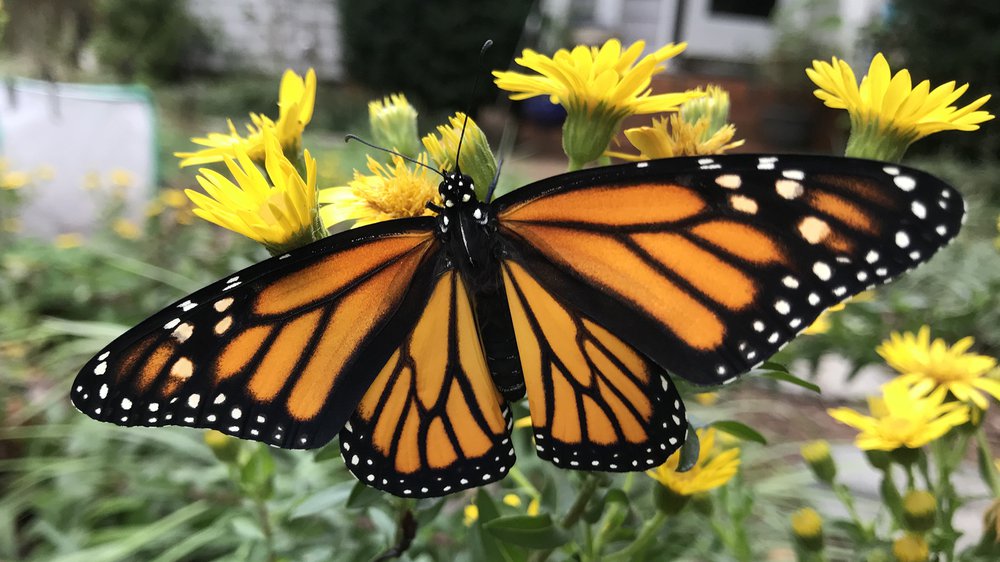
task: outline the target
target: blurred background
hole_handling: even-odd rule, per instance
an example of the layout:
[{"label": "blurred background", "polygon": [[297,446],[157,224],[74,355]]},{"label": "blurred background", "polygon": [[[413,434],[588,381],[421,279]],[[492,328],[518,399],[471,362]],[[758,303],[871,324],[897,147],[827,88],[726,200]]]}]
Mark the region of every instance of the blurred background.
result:
[{"label": "blurred background", "polygon": [[[269,542],[289,560],[366,559],[394,541],[395,521],[372,500],[345,507],[354,485],[336,455],[276,454],[275,491],[267,500],[274,528],[261,527],[259,504],[250,505],[197,431],[184,429],[128,430],[96,423],[71,410],[68,386],[80,365],[122,330],[187,292],[267,256],[256,244],[195,218],[182,188],[194,187],[194,169],[179,169],[174,153],[193,148],[189,138],[227,129],[227,118],[241,128],[250,112],[277,115],[278,82],[283,70],[315,68],[319,79],[316,109],[304,141],[319,161],[320,187],[343,185],[363,163],[363,150],[343,143],[344,133],[368,134],[367,101],[401,90],[420,111],[421,131],[429,131],[453,112],[469,108],[492,141],[514,138],[503,181],[520,185],[566,169],[560,146],[562,111],[542,97],[511,104],[488,80],[487,70],[513,68],[513,57],[526,47],[543,52],[619,37],[625,44],[644,39],[648,49],[686,40],[689,46],[652,85],[657,93],[717,84],[728,90],[742,152],[842,153],[848,130],[847,116],[822,106],[804,72],[813,59],[844,58],[862,75],[875,52],[884,51],[893,69],[908,67],[916,81],[971,83],[966,100],[993,93],[984,109],[996,113],[1000,82],[1000,9],[994,2],[923,0],[424,0],[6,0],[0,56],[0,444],[0,560],[147,560],[276,559],[259,545]],[[714,406],[693,406],[705,420],[721,416],[751,422],[775,443],[750,453],[744,465],[749,477],[764,483],[759,494],[758,555],[791,560],[786,520],[810,480],[796,451],[803,440],[824,437],[846,445],[854,434],[825,415],[825,407],[861,399],[887,376],[874,349],[892,331],[928,325],[950,341],[974,335],[979,354],[1000,355],[1000,261],[995,243],[1000,205],[1000,127],[989,121],[975,134],[942,133],[915,145],[906,162],[945,177],[968,196],[971,214],[962,237],[926,267],[832,316],[821,333],[796,342],[777,358],[801,377],[818,377],[825,389],[821,398],[753,381],[726,391]],[[432,560],[458,549],[460,559],[477,559],[462,548],[462,498],[454,498],[429,520],[410,559]],[[960,515],[969,542],[978,540],[987,492],[975,487],[967,492],[981,501]],[[860,467],[852,482],[861,502],[875,500],[877,483]],[[556,471],[521,453],[525,472],[540,480]],[[999,422],[989,418],[990,441],[1000,443]],[[480,59],[480,45],[489,37],[496,45]],[[689,559],[712,559],[710,548]]]}]

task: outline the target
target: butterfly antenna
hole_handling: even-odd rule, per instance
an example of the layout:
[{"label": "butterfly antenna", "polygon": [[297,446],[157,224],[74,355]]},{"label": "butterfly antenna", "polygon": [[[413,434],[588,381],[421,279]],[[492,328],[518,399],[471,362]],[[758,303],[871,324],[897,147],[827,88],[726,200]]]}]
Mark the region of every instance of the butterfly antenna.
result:
[{"label": "butterfly antenna", "polygon": [[505,160],[501,157],[497,165],[497,169],[496,173],[489,186],[487,190],[485,201],[488,202],[492,201],[495,190],[496,189],[504,161]]},{"label": "butterfly antenna", "polygon": [[349,134],[345,136],[345,142],[348,142],[352,140],[359,142],[371,148],[389,153],[400,157],[407,161],[421,166],[430,170],[444,178],[446,177],[444,173],[424,163],[393,150],[375,145],[353,134]]},{"label": "butterfly antenna", "polygon": [[465,115],[456,152],[455,162],[456,172],[460,172],[459,158],[466,128],[470,114],[474,106],[475,98],[479,88],[480,80],[481,75],[486,71],[485,64],[485,53],[493,44],[493,40],[487,39],[482,46],[480,53],[480,72],[477,73],[474,82],[472,96],[468,109],[465,113]]}]

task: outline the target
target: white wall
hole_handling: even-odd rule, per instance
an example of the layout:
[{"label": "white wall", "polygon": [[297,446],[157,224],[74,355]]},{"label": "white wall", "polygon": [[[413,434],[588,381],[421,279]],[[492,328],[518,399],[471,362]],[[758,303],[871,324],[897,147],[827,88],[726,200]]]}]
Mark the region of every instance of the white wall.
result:
[{"label": "white wall", "polygon": [[234,69],[250,69],[273,74],[292,68],[300,72],[309,67],[314,67],[322,80],[336,79],[342,76],[339,17],[334,0],[187,0],[192,14],[199,18],[214,39],[212,55],[197,63],[206,68],[219,71]]}]

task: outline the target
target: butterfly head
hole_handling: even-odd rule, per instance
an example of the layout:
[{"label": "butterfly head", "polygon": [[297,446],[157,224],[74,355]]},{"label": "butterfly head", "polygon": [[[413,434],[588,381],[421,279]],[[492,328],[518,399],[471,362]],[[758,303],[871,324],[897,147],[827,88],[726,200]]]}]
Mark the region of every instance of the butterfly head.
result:
[{"label": "butterfly head", "polygon": [[475,205],[479,202],[475,192],[475,188],[471,177],[460,172],[460,171],[449,173],[445,173],[443,181],[439,185],[439,191],[442,203],[445,209],[461,208],[466,206]]}]

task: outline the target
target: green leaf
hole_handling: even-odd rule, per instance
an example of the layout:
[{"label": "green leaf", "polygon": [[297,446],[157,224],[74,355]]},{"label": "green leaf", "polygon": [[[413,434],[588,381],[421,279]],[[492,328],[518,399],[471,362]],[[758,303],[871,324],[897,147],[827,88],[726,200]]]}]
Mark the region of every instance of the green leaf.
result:
[{"label": "green leaf", "polygon": [[817,385],[800,378],[786,371],[771,370],[759,373],[759,376],[792,384],[806,389],[821,395],[821,388]]},{"label": "green leaf", "polygon": [[689,426],[686,439],[681,449],[678,465],[676,472],[686,472],[692,469],[697,462],[700,452],[700,442],[697,434],[693,427]]},{"label": "green leaf", "polygon": [[314,462],[321,462],[333,459],[339,459],[341,455],[339,444],[335,443],[331,443],[318,450],[314,457]]},{"label": "green leaf", "polygon": [[354,509],[370,507],[385,497],[384,493],[368,486],[359,481],[356,481],[347,500],[346,507]]},{"label": "green leaf", "polygon": [[273,456],[267,446],[259,445],[253,452],[240,471],[240,486],[252,497],[263,500],[270,498],[273,492],[273,479],[275,468]]},{"label": "green leaf", "polygon": [[787,367],[779,363],[770,361],[763,362],[758,368],[766,371],[772,371],[786,373],[790,373]]},{"label": "green leaf", "polygon": [[741,422],[730,420],[719,420],[711,423],[710,426],[736,437],[742,440],[754,442],[764,445],[768,444],[763,435],[754,429]]},{"label": "green leaf", "polygon": [[300,504],[292,510],[289,516],[289,520],[312,516],[330,510],[341,509],[350,496],[352,489],[352,484],[349,482],[342,482],[312,494]]},{"label": "green leaf", "polygon": [[[419,528],[430,524],[435,520],[442,510],[443,506],[447,503],[447,497],[434,500],[430,500],[430,504],[417,510],[416,518]],[[422,505],[424,502],[420,502]]]},{"label": "green leaf", "polygon": [[512,545],[508,545],[501,542],[484,528],[486,524],[500,517],[498,506],[484,489],[478,489],[476,495],[475,503],[479,513],[477,521],[470,527],[471,547],[473,560],[485,560],[501,562],[518,562],[526,559],[523,550],[514,549]]},{"label": "green leaf", "polygon": [[553,549],[565,544],[569,539],[568,534],[555,526],[551,518],[547,513],[539,516],[519,515],[498,518],[483,524],[484,528],[495,537],[505,542],[531,549]]}]

